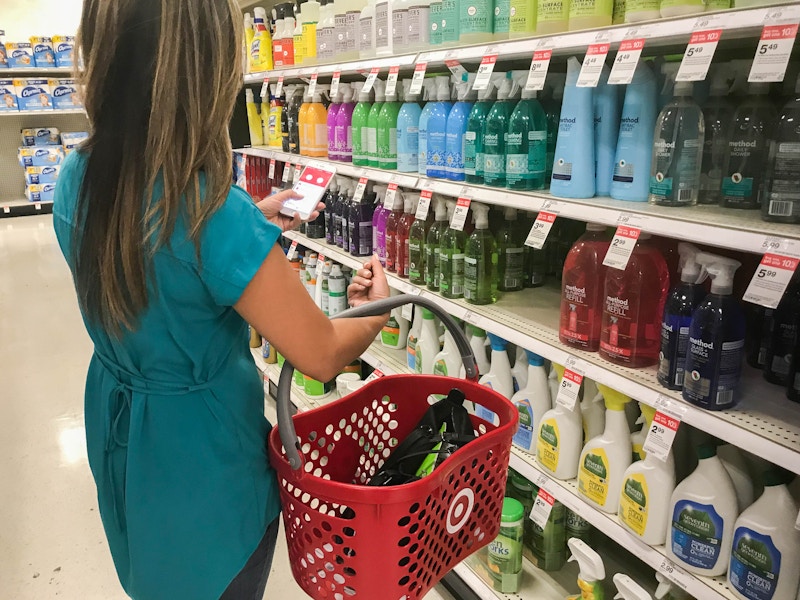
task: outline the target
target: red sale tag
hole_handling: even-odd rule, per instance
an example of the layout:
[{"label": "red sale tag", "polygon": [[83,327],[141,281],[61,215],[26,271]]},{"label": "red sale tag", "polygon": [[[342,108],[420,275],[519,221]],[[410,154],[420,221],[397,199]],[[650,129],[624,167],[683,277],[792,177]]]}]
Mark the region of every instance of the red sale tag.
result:
[{"label": "red sale tag", "polygon": [[788,24],[784,25],[765,25],[756,52],[748,78],[748,82],[778,82],[783,81],[795,41],[798,29],[798,24]]},{"label": "red sale tag", "polygon": [[648,454],[652,454],[661,460],[666,461],[668,457],[681,421],[677,418],[660,411],[657,411],[655,415],[643,447],[644,452]]},{"label": "red sale tag", "polygon": [[645,43],[645,38],[625,39],[621,43],[615,59],[609,76],[608,83],[612,85],[625,85],[630,84],[633,78],[635,70],[641,56]]},{"label": "red sale tag", "polygon": [[617,228],[615,235],[604,259],[603,265],[621,270],[625,269],[641,232],[639,229],[622,225]]},{"label": "red sale tag", "polygon": [[492,53],[484,56],[478,69],[472,89],[480,91],[487,88],[498,57],[497,53]]},{"label": "red sale tag", "polygon": [[267,98],[269,91],[269,77],[265,77],[262,86],[260,93],[260,97],[263,99]]},{"label": "red sale tag", "polygon": [[385,92],[386,95],[394,95],[396,91],[400,67],[396,65],[391,67],[390,68],[386,83],[386,87]]},{"label": "red sale tag", "polygon": [[339,84],[340,86],[341,70],[335,70],[332,76],[331,85],[331,97],[333,98],[338,94]]},{"label": "red sale tag", "polygon": [[[363,87],[362,90],[363,93],[367,93],[371,91],[380,71],[379,67],[372,67]],[[387,90],[387,96],[389,93]]]},{"label": "red sale tag", "polygon": [[544,529],[547,524],[555,502],[555,498],[544,489],[545,488],[540,487],[531,512],[530,517],[540,528]]},{"label": "red sale tag", "polygon": [[280,75],[278,79],[278,82],[276,88],[276,97],[281,97],[282,95],[283,88],[284,84],[284,75]]},{"label": "red sale tag", "polygon": [[461,64],[458,60],[453,59],[449,59],[444,61],[448,68],[457,81],[462,81],[462,76],[468,72]]},{"label": "red sale tag", "polygon": [[692,33],[676,77],[676,81],[701,81],[705,79],[714,56],[717,45],[721,37],[723,29],[714,29]]},{"label": "red sale tag", "polygon": [[527,90],[538,91],[544,89],[545,82],[549,67],[550,62],[552,55],[552,49],[547,49],[543,50],[538,50],[534,52],[525,88]]},{"label": "red sale tag", "polygon": [[427,63],[425,62],[418,62],[415,67],[410,86],[409,93],[413,95],[419,94],[422,90],[423,83],[426,71]]},{"label": "red sale tag", "polygon": [[582,373],[568,369],[566,369],[560,384],[556,402],[571,412],[574,409],[577,402],[581,385],[584,377]]},{"label": "red sale tag", "polygon": [[353,202],[358,204],[362,199],[364,194],[368,183],[368,177],[361,177],[354,191]]},{"label": "red sale tag", "polygon": [[767,253],[763,257],[743,297],[744,301],[775,309],[778,305],[800,261],[796,258],[777,254]]},{"label": "red sale tag", "polygon": [[610,49],[610,43],[591,44],[587,50],[577,82],[577,87],[595,87],[598,85],[606,57]]},{"label": "red sale tag", "polygon": [[315,71],[311,76],[311,77],[308,89],[308,95],[312,97],[312,99],[315,94],[317,85],[318,77],[318,73]]},{"label": "red sale tag", "polygon": [[269,166],[268,177],[269,179],[273,179],[275,175],[276,162],[275,159],[271,159],[270,162]]},{"label": "red sale tag", "polygon": [[384,207],[392,210],[394,205],[398,187],[398,183],[389,183],[387,189],[384,199]]},{"label": "red sale tag", "polygon": [[540,211],[525,242],[526,245],[539,249],[543,247],[557,217],[555,213]]},{"label": "red sale tag", "polygon": [[463,231],[471,202],[471,199],[467,197],[459,197],[450,224],[450,228],[459,231]]},{"label": "red sale tag", "polygon": [[416,220],[424,221],[427,219],[432,197],[432,190],[424,190],[420,192],[420,196],[415,217]]},{"label": "red sale tag", "polygon": [[380,370],[376,368],[365,380],[365,382],[370,382],[375,380],[384,376],[384,373]]}]

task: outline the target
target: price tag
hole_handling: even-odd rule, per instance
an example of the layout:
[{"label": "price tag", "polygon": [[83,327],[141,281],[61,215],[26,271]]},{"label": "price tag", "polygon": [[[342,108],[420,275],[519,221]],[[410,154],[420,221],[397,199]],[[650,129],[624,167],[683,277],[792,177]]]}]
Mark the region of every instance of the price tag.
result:
[{"label": "price tag", "polygon": [[8,206],[4,206],[3,209],[4,214],[10,214],[10,207]]},{"label": "price tag", "polygon": [[431,202],[432,194],[432,190],[424,190],[420,192],[419,204],[418,202],[417,210],[415,215],[415,219],[422,221],[426,220],[428,215]]},{"label": "price tag", "polygon": [[661,411],[657,411],[655,415],[643,446],[643,450],[648,454],[652,454],[663,461],[667,461],[672,446],[681,421],[676,417]]},{"label": "price tag", "polygon": [[577,82],[577,87],[597,87],[600,79],[605,61],[610,48],[610,43],[598,43],[589,46],[586,53]]},{"label": "price tag", "polygon": [[293,176],[293,181],[292,179],[293,185],[294,185],[298,183],[302,170],[302,166],[299,162],[295,167],[294,169]]},{"label": "price tag", "polygon": [[265,76],[260,93],[260,97],[263,99],[267,98],[269,91],[269,78]]},{"label": "price tag", "polygon": [[373,371],[365,380],[366,383],[373,381],[382,377],[385,375],[380,369],[376,368]]},{"label": "price tag", "polygon": [[280,75],[278,79],[278,82],[276,88],[276,94],[277,98],[282,96],[284,81],[284,75]]},{"label": "price tag", "polygon": [[318,73],[315,71],[312,75],[309,83],[308,94],[309,96],[313,97],[316,92],[317,83],[318,79]]},{"label": "price tag", "polygon": [[459,61],[455,59],[446,59],[445,63],[451,73],[456,79],[456,81],[462,81],[463,74],[467,74],[467,70],[463,67]]},{"label": "price tag", "polygon": [[694,578],[668,558],[664,557],[661,562],[658,570],[679,587],[684,590],[687,590],[690,582]]},{"label": "price tag", "polygon": [[481,321],[480,315],[477,314],[471,311],[466,311],[464,315],[463,320],[473,325],[478,326]]},{"label": "price tag", "polygon": [[296,257],[297,252],[298,242],[297,240],[293,240],[287,253],[287,259],[291,261]]},{"label": "price tag", "polygon": [[547,524],[556,499],[543,488],[540,487],[532,509],[530,515],[530,519],[534,521],[540,528],[544,529]]},{"label": "price tag", "polygon": [[619,225],[617,229],[611,244],[602,265],[622,270],[625,269],[641,232],[638,228]]},{"label": "price tag", "polygon": [[426,62],[418,62],[415,67],[410,86],[409,93],[413,95],[419,94],[422,90],[427,64]]},{"label": "price tag", "polygon": [[368,183],[368,177],[361,177],[358,182],[354,191],[353,202],[358,204],[362,199],[364,194]]},{"label": "price tag", "polygon": [[484,56],[478,69],[472,89],[475,90],[485,90],[488,86],[498,57],[497,53],[492,53],[484,55]]},{"label": "price tag", "polygon": [[316,271],[315,275],[315,279],[319,281],[322,275],[326,258],[323,253],[319,253],[317,259]]},{"label": "price tag", "polygon": [[525,89],[529,91],[539,91],[544,89],[546,79],[552,54],[552,49],[538,50],[534,52],[526,84]]},{"label": "price tag", "polygon": [[282,181],[283,183],[287,183],[289,181],[291,168],[291,164],[289,163],[285,163],[282,175]]},{"label": "price tag", "polygon": [[[391,66],[388,75],[386,83],[385,95],[394,95],[396,92],[400,66]],[[374,70],[378,68],[372,69]]]},{"label": "price tag", "polygon": [[748,82],[779,82],[783,81],[798,30],[798,24],[788,24],[786,25],[768,25],[764,26],[748,78]]},{"label": "price tag", "polygon": [[459,197],[450,223],[450,228],[459,231],[463,231],[471,202],[471,199],[466,197]]},{"label": "price tag", "polygon": [[271,159],[270,162],[269,166],[268,177],[269,179],[273,179],[275,175],[275,171],[276,163],[275,159]]},{"label": "price tag", "polygon": [[691,36],[676,77],[676,81],[701,81],[705,79],[714,56],[716,48],[721,37],[722,28],[695,32]]},{"label": "price tag", "polygon": [[574,410],[576,403],[577,403],[581,384],[584,376],[581,372],[566,369],[560,384],[556,402],[565,408],[570,411]]},{"label": "price tag", "polygon": [[384,207],[391,210],[393,208],[395,200],[398,187],[398,183],[389,183],[387,189],[384,200]]},{"label": "price tag", "polygon": [[332,76],[331,85],[331,98],[333,98],[337,95],[340,83],[341,75],[341,70],[335,70]]},{"label": "price tag", "polygon": [[[371,91],[378,76],[380,70],[379,67],[374,67],[370,69],[369,74],[366,79],[365,83],[362,89],[362,93],[367,93]],[[388,89],[386,92],[387,96],[389,95]]]},{"label": "price tag", "polygon": [[401,314],[402,318],[408,321],[412,321],[413,317],[413,304],[406,304],[402,307]]},{"label": "price tag", "polygon": [[38,203],[38,202],[34,204],[35,208],[35,210],[40,211],[41,211],[42,207],[41,203]]},{"label": "price tag", "polygon": [[630,84],[633,78],[635,70],[645,45],[645,38],[623,40],[621,43],[615,59],[609,76],[608,83],[612,85],[625,85]]},{"label": "price tag", "polygon": [[800,261],[796,258],[788,256],[770,253],[765,253],[743,297],[744,301],[776,309]]},{"label": "price tag", "polygon": [[540,211],[524,244],[537,249],[542,249],[557,217],[555,213]]}]

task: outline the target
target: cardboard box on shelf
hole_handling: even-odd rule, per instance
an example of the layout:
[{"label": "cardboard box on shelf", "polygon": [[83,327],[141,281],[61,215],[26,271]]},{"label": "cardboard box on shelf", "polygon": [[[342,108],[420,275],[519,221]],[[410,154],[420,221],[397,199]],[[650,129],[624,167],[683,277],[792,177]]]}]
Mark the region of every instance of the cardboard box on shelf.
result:
[{"label": "cardboard box on shelf", "polygon": [[24,42],[6,42],[5,46],[8,64],[8,68],[29,68],[34,66],[34,61],[32,48],[30,43]]},{"label": "cardboard box on shelf", "polygon": [[18,106],[20,111],[29,110],[52,110],[52,96],[48,80],[44,79],[14,79],[14,82]]},{"label": "cardboard box on shelf", "polygon": [[51,128],[27,128],[21,130],[22,146],[52,146],[61,145],[60,133],[58,129],[50,127]]}]

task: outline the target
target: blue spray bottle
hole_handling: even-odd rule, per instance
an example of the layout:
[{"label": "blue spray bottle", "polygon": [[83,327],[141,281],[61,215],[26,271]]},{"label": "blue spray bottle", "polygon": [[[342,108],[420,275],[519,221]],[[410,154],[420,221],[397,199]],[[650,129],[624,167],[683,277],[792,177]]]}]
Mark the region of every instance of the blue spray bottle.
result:
[{"label": "blue spray bottle", "polygon": [[417,172],[419,157],[419,121],[422,110],[418,102],[419,95],[410,95],[411,79],[402,80],[404,102],[398,115],[397,130],[398,172]]},{"label": "blue spray bottle", "polygon": [[476,74],[463,74],[461,80],[455,83],[457,101],[453,106],[447,119],[445,167],[447,179],[454,181],[465,181],[464,165],[465,139],[469,116],[478,94],[472,90]]},{"label": "blue spray bottle", "polygon": [[595,196],[595,156],[593,106],[593,88],[576,86],[582,65],[574,56],[568,60],[567,75],[561,111],[550,189],[554,196],[568,198],[589,198]]},{"label": "blue spray bottle", "polygon": [[619,92],[620,86],[607,84],[610,70],[604,63],[599,84],[593,94],[596,185],[595,194],[599,196],[608,196],[610,192],[617,141],[619,132],[621,107]]},{"label": "blue spray bottle", "polygon": [[446,155],[446,136],[448,116],[452,107],[450,85],[450,76],[436,76],[435,81],[435,102],[431,103],[432,107],[427,124],[426,175],[429,177],[446,178],[447,174],[445,161]]},{"label": "blue spray bottle", "polygon": [[689,402],[709,410],[720,410],[730,408],[736,404],[744,354],[745,326],[745,314],[739,303],[732,295],[734,276],[741,263],[735,260],[706,253],[699,253],[695,259],[708,273],[712,280],[711,291],[693,313],[689,334],[689,348],[686,361],[686,372],[688,376],[684,379],[683,398]]},{"label": "blue spray bottle", "polygon": [[661,335],[661,347],[657,377],[660,384],[665,387],[677,390],[682,389],[684,382],[686,357],[689,346],[689,332],[693,314],[698,305],[702,302],[706,294],[702,283],[708,275],[701,267],[696,258],[701,251],[693,245],[684,242],[677,244],[680,257],[680,269],[681,283],[675,286],[670,293],[665,304]]},{"label": "blue spray bottle", "polygon": [[427,175],[428,126],[428,122],[435,103],[435,79],[427,79],[423,81],[423,99],[424,105],[420,115],[418,129],[418,144],[419,148],[418,161],[418,174],[423,175]]},{"label": "blue spray bottle", "polygon": [[656,78],[650,66],[644,61],[640,60],[636,67],[632,82],[627,86],[623,105],[610,191],[610,195],[613,199],[641,202],[647,202],[649,194],[649,176],[652,159],[654,129],[657,116],[658,86]]}]

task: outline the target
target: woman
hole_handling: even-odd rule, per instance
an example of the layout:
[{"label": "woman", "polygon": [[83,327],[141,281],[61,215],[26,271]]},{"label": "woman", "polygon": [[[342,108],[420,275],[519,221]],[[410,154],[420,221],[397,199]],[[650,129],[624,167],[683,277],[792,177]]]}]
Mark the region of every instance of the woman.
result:
[{"label": "woman", "polygon": [[[73,274],[80,307],[95,349],[86,380],[85,415],[89,461],[97,486],[101,516],[121,583],[128,594],[137,599],[261,599],[275,544],[279,511],[278,484],[267,460],[266,439],[270,426],[263,416],[263,393],[246,340],[248,321],[300,370],[319,380],[329,380],[370,345],[387,317],[330,321],[316,308],[276,243],[282,229],[300,224],[278,214],[285,193],[255,205],[246,192],[231,186],[228,125],[241,81],[241,16],[234,0],[85,0],[78,39],[86,70],[81,74],[86,108],[92,127],[91,139],[63,162],[54,208],[54,224],[60,245]],[[389,295],[379,263],[373,258],[355,276],[348,295],[353,306]]]}]

